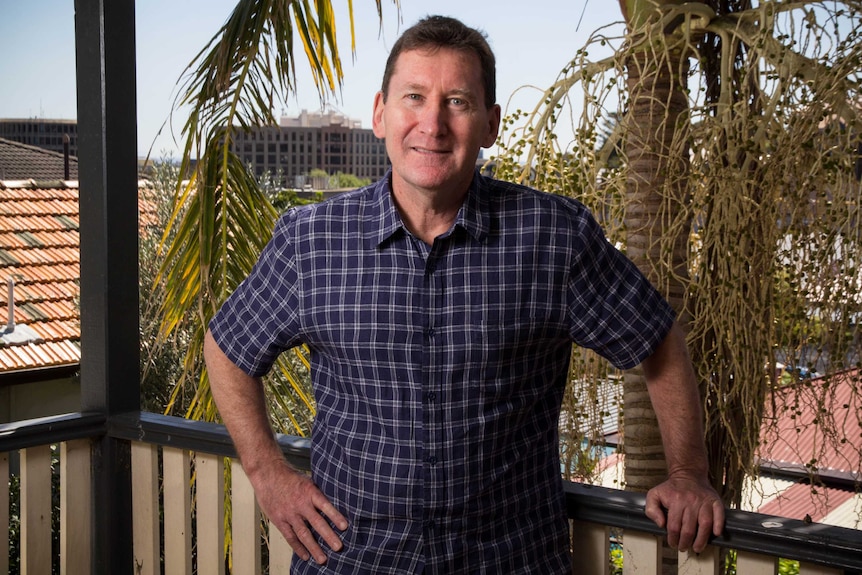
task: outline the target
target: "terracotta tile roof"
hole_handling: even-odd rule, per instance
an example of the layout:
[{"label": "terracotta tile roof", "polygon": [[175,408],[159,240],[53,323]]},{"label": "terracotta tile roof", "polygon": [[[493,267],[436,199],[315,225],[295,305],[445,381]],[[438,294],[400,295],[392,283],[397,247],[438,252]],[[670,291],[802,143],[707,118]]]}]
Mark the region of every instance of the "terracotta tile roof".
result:
[{"label": "terracotta tile roof", "polygon": [[[824,378],[819,378],[785,386],[775,395],[774,402],[768,402],[761,434],[761,460],[776,469],[803,471],[809,469],[824,477],[834,477],[852,481],[862,481],[862,387],[862,370],[850,370]],[[828,418],[827,423],[834,423],[834,428],[818,424],[824,420],[824,415]]]},{"label": "terracotta tile roof", "polygon": [[[80,358],[79,276],[80,272],[78,193],[77,182],[69,182],[47,187],[31,182],[10,182],[0,180],[0,311],[0,373],[78,365]],[[14,279],[14,330],[10,332],[8,318],[9,281]],[[153,222],[153,205],[143,201],[141,220],[144,226]]]},{"label": "terracotta tile roof", "polygon": [[77,302],[79,276],[78,189],[70,187],[39,188],[34,184],[13,184],[0,182],[0,286],[0,306],[9,314],[9,282],[13,280],[15,331],[10,331],[9,322],[4,325],[0,346],[0,371],[13,371],[78,364],[80,360],[80,326]]},{"label": "terracotta tile roof", "polygon": [[[60,181],[64,179],[64,158],[63,154],[5,139],[0,138],[0,180],[10,181],[23,180],[32,180],[41,182],[50,181]],[[72,156],[69,160],[69,180],[78,180],[78,162],[76,157]]]}]

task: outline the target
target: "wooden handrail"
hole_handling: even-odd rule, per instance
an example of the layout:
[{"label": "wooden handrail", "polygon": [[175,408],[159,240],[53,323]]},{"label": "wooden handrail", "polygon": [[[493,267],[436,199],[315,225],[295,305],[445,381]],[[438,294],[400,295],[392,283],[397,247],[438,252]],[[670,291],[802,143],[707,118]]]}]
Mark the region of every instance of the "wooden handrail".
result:
[{"label": "wooden handrail", "polygon": [[[727,511],[726,529],[722,536],[712,538],[711,543],[717,547],[768,554],[847,570],[862,571],[862,531],[815,523],[806,523],[802,521],[731,509]],[[665,532],[644,515],[645,496],[641,494],[581,483],[565,482],[568,516],[572,519],[663,536]]]},{"label": "wooden handrail", "polygon": [[[129,412],[108,419],[98,414],[72,414],[0,425],[0,454],[90,437],[95,438],[107,435],[113,438],[157,446],[162,449],[235,458],[235,451],[224,426],[149,413]],[[766,556],[783,557],[826,567],[827,572],[862,572],[862,531],[735,510],[729,510],[725,534],[712,540],[713,546]],[[658,537],[665,533],[644,515],[644,495],[598,486],[565,482],[568,517],[583,524],[592,524]],[[310,461],[310,442],[303,438],[280,436],[279,441],[292,464],[307,471]]]}]

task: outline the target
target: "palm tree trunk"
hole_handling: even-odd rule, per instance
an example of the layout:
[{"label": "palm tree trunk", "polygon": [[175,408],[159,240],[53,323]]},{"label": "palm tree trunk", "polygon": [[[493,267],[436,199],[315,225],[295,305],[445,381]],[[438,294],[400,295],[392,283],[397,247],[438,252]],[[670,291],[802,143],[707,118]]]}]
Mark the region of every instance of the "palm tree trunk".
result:
[{"label": "palm tree trunk", "polygon": [[[627,85],[629,98],[624,154],[627,159],[628,171],[626,186],[626,243],[628,256],[662,293],[677,312],[679,321],[687,333],[691,318],[686,310],[687,246],[689,225],[678,221],[685,198],[688,154],[670,155],[674,139],[688,134],[683,128],[687,120],[688,102],[684,84],[687,77],[687,61],[679,50],[658,49],[634,52],[626,62]],[[624,382],[624,422],[625,482],[628,490],[646,491],[660,483],[667,473],[661,437],[642,371],[637,369],[626,374]],[[643,6],[649,3],[649,10],[654,10],[654,3],[630,0],[627,7],[620,1],[629,24],[643,21]],[[676,555],[668,549],[664,552],[664,573],[675,572]]]},{"label": "palm tree trunk", "polygon": [[[651,61],[651,56],[641,53],[631,57],[627,64],[627,77],[630,99],[625,153],[628,160],[627,199],[626,206],[627,254],[674,307],[684,328],[689,322],[685,301],[687,270],[687,225],[676,221],[682,211],[688,162],[687,156],[670,157],[668,152],[674,137],[680,137],[679,129],[687,111],[687,99],[680,79],[684,74],[685,60],[678,54],[668,54],[663,62]],[[664,478],[666,472],[658,428],[640,370],[626,376],[625,410],[626,482],[630,489],[646,490],[654,486]]]}]

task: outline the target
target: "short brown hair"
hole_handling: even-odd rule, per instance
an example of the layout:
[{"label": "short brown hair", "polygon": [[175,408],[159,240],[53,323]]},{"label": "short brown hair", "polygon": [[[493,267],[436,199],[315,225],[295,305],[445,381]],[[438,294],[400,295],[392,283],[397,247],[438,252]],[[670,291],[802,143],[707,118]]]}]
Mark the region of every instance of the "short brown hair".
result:
[{"label": "short brown hair", "polygon": [[406,30],[395,43],[387,59],[382,85],[383,98],[386,99],[391,77],[394,72],[395,65],[400,54],[407,51],[425,48],[448,48],[476,54],[480,63],[482,81],[485,93],[485,104],[488,109],[496,103],[496,70],[495,57],[486,39],[486,35],[477,29],[471,28],[454,18],[442,16],[428,16]]}]

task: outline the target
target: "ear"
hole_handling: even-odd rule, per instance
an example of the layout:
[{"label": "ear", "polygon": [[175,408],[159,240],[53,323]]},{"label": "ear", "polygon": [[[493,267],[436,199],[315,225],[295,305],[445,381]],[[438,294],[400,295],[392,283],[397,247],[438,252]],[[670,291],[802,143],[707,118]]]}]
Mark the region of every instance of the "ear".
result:
[{"label": "ear", "polygon": [[385,138],[385,124],[383,118],[383,112],[385,107],[383,91],[378,91],[375,96],[373,106],[372,127],[374,135],[378,138],[383,139]]},{"label": "ear", "polygon": [[498,134],[501,121],[501,108],[499,104],[495,104],[488,112],[488,132],[482,143],[482,147],[489,148],[495,144]]}]

